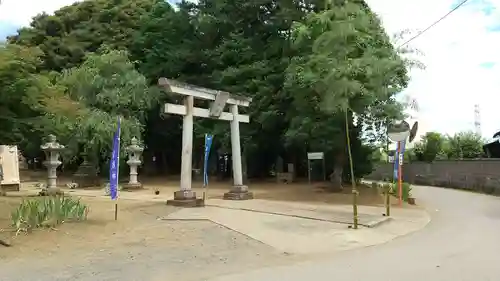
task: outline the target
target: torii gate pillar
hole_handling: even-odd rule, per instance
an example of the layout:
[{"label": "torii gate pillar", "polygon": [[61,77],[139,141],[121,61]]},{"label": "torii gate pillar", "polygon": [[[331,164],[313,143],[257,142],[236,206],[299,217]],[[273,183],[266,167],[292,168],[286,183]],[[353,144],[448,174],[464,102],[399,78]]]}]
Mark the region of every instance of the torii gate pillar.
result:
[{"label": "torii gate pillar", "polygon": [[[197,199],[195,192],[191,189],[192,179],[192,154],[193,132],[193,117],[209,118],[221,120],[230,121],[233,174],[233,186],[230,191],[224,194],[224,199],[231,200],[242,200],[253,199],[253,195],[243,183],[243,176],[241,158],[241,152],[239,123],[249,123],[249,115],[240,115],[238,111],[238,106],[248,107],[252,99],[231,94],[227,92],[213,90],[199,87],[164,78],[160,78],[158,83],[169,92],[175,93],[184,97],[184,105],[172,104],[166,103],[164,113],[182,115],[183,117],[182,149],[180,190],[174,193],[174,200],[168,200],[166,204],[180,206],[201,206],[201,200]],[[194,107],[194,99],[196,98],[212,101],[211,105],[209,109]],[[230,112],[222,111],[227,103],[230,108]]]}]

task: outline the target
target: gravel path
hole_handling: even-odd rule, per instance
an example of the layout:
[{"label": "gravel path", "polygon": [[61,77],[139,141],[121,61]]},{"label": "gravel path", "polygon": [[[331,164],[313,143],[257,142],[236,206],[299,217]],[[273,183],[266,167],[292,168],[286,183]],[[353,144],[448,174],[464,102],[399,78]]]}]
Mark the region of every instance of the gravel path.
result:
[{"label": "gravel path", "polygon": [[[157,221],[149,224],[146,228],[150,234],[145,238],[133,241],[126,241],[120,248],[103,247],[85,252],[74,253],[73,257],[50,256],[42,259],[38,258],[31,258],[20,261],[5,261],[0,265],[1,281],[45,281],[74,280],[103,281],[108,280],[133,281],[180,280],[184,281],[199,280],[205,280],[210,277],[257,268],[274,264],[281,264],[292,258],[265,245],[207,221],[185,222],[173,222]],[[162,239],[162,234],[167,232],[174,233],[174,239]]]}]

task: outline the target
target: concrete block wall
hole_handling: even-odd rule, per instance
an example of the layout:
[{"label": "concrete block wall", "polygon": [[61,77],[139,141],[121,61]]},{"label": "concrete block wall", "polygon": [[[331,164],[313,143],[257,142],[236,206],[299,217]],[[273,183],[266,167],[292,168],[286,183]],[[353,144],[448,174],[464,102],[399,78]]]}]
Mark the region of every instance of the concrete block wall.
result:
[{"label": "concrete block wall", "polygon": [[[404,181],[414,184],[437,186],[469,190],[491,194],[500,195],[500,159],[470,159],[472,160],[440,161],[436,161],[432,163],[417,162],[405,163],[403,167],[403,177]],[[374,170],[370,175],[366,176],[367,179],[379,180],[392,179],[393,175],[393,164],[387,163],[382,163],[375,165]]]}]

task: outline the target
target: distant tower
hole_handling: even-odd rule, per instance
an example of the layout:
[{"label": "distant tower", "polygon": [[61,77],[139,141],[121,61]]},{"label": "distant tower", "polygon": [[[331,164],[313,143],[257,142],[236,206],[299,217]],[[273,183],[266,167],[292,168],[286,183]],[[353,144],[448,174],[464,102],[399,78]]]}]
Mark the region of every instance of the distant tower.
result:
[{"label": "distant tower", "polygon": [[406,109],[407,110],[405,110],[411,120],[412,121],[418,119],[419,109],[420,111],[419,105],[416,99],[416,98],[413,97],[409,95],[406,95],[404,98],[404,102]]},{"label": "distant tower", "polygon": [[474,106],[474,125],[476,134],[480,136],[482,135],[481,128],[480,111],[479,105],[477,104],[475,105]]},{"label": "distant tower", "polygon": [[411,117],[414,119],[418,119],[418,115],[420,110],[419,105],[416,99],[415,98],[411,98],[409,106],[413,111],[413,115]]}]

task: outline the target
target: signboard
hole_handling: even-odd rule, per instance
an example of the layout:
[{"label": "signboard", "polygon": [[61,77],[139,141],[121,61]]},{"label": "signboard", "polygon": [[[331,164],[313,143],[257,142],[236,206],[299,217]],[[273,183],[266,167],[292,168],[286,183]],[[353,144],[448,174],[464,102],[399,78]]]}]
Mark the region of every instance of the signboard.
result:
[{"label": "signboard", "polygon": [[307,153],[308,160],[320,160],[324,158],[324,153],[322,152],[309,152],[311,153]]},{"label": "signboard", "polygon": [[388,159],[389,163],[394,163],[395,159],[395,156],[388,156]]}]

